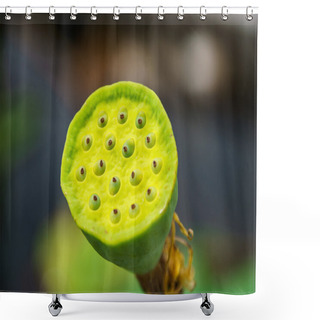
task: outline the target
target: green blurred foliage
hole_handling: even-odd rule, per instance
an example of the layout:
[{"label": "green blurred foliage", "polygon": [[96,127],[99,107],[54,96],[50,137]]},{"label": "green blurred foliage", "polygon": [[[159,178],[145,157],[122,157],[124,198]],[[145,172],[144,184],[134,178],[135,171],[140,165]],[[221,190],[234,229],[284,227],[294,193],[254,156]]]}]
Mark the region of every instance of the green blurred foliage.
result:
[{"label": "green blurred foliage", "polygon": [[1,152],[0,154],[3,162],[11,165],[16,163],[20,159],[25,158],[35,147],[41,136],[40,134],[43,123],[43,111],[40,104],[36,98],[26,93],[17,93],[12,96],[12,102],[6,105],[1,105],[0,112],[0,148]]},{"label": "green blurred foliage", "polygon": [[[138,281],[133,273],[125,270],[102,258],[89,243],[74,222],[68,209],[64,207],[55,214],[49,224],[44,223],[40,229],[35,242],[35,247],[34,265],[40,277],[40,290],[49,293],[63,293],[120,292],[143,293]],[[235,263],[231,257],[232,251],[220,247],[231,241],[227,235],[220,234],[203,230],[194,230],[194,238],[191,242],[194,254],[193,263],[195,270],[196,285],[192,293],[211,292],[211,293],[246,294],[254,292],[254,257],[243,256],[241,263]],[[185,247],[179,246],[182,252],[187,256],[187,251]],[[225,254],[220,254],[222,249]],[[188,290],[183,293],[191,293]]]},{"label": "green blurred foliage", "polygon": [[44,292],[53,293],[57,292],[61,293],[128,292],[144,293],[143,292],[134,274],[119,267],[104,259],[96,252],[76,225],[68,209],[63,208],[55,214],[52,220],[48,226],[44,224],[39,231],[35,244],[35,249],[34,264],[40,277],[40,290]]}]

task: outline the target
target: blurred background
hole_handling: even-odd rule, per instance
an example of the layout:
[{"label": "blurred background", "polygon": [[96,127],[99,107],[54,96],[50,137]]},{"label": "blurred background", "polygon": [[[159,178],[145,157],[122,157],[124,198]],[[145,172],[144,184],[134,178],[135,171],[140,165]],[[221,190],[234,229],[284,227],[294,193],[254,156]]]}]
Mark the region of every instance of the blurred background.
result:
[{"label": "blurred background", "polygon": [[178,175],[179,197],[176,211],[185,226],[194,230],[193,248],[196,286],[193,292],[219,292],[240,294],[253,292],[255,288],[255,230],[256,132],[256,23],[248,25],[243,17],[221,24],[220,16],[210,16],[204,24],[198,17],[187,16],[181,23],[174,17],[166,17],[166,24],[159,23],[156,17],[144,17],[143,22],[124,16],[116,24],[108,17],[100,17],[96,23],[80,17],[72,25],[68,15],[58,17],[54,23],[47,22],[47,15],[39,15],[26,25],[23,17],[14,17],[15,21],[9,25],[4,22],[0,29],[0,114],[0,290],[28,292],[142,292],[134,275],[101,258],[89,244],[74,223],[60,188],[60,164],[68,125],[89,95],[99,87],[122,80],[136,81],[149,87],[157,93],[171,121],[177,144],[179,161]]}]

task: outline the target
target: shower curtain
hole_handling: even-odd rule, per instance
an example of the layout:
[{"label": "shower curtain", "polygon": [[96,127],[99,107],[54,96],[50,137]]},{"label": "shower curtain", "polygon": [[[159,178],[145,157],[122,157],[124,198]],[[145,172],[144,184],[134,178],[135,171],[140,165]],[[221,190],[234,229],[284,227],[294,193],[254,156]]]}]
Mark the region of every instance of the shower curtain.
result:
[{"label": "shower curtain", "polygon": [[112,19],[112,15],[99,15],[95,21],[87,13],[70,20],[70,14],[56,14],[54,21],[49,19],[47,14],[33,14],[29,21],[24,15],[13,15],[10,21],[0,14],[0,267],[0,291],[62,293],[117,292],[152,293],[162,294],[207,292],[233,294],[246,294],[255,292],[256,127],[256,84],[257,14],[250,21],[242,14],[229,15],[226,20],[219,14],[206,15],[203,20],[197,15],[165,15],[163,21],[155,15],[142,15],[140,21],[130,14],[121,14]]}]

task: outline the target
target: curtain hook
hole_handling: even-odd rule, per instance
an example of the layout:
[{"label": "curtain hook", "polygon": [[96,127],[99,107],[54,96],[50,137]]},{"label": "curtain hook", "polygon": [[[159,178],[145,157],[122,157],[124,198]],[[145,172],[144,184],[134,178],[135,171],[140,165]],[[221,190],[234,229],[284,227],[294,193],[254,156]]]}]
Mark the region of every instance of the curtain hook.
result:
[{"label": "curtain hook", "polygon": [[221,18],[224,22],[225,21],[228,19],[228,10],[227,6],[222,6],[221,11]]},{"label": "curtain hook", "polygon": [[71,6],[70,9],[70,19],[72,20],[76,20],[77,10],[75,6]]},{"label": "curtain hook", "polygon": [[90,19],[93,21],[97,20],[97,15],[98,11],[96,7],[94,6],[92,6],[91,9],[90,15]]},{"label": "curtain hook", "polygon": [[177,19],[179,20],[183,20],[184,16],[184,10],[183,6],[179,6],[177,10]]},{"label": "curtain hook", "polygon": [[55,10],[54,6],[50,6],[49,9],[49,20],[55,20]]},{"label": "curtain hook", "polygon": [[9,20],[7,21],[11,20],[11,18],[10,14],[12,11],[10,7],[11,6],[6,6],[5,9],[5,20]]},{"label": "curtain hook", "polygon": [[207,10],[205,6],[201,6],[200,9],[200,20],[205,20],[206,18]]},{"label": "curtain hook", "polygon": [[[246,9],[246,19],[247,21],[251,21],[253,18],[253,10],[251,6],[248,6]],[[250,9],[250,14],[249,12]]]},{"label": "curtain hook", "polygon": [[115,6],[114,8],[113,6],[113,20],[118,21],[119,19],[120,11],[118,7],[119,6]]},{"label": "curtain hook", "polygon": [[[140,21],[142,17],[141,18],[142,10],[141,6],[136,6],[135,11],[135,19],[138,21]],[[139,13],[138,15],[138,11],[139,9]]]},{"label": "curtain hook", "polygon": [[[160,21],[164,20],[164,10],[163,6],[158,6],[158,18],[157,16],[158,20],[162,20]],[[160,8],[162,11],[162,13],[160,13]]]},{"label": "curtain hook", "polygon": [[32,19],[31,14],[32,14],[32,10],[30,6],[27,6],[25,9],[25,18],[26,20],[30,20]]}]

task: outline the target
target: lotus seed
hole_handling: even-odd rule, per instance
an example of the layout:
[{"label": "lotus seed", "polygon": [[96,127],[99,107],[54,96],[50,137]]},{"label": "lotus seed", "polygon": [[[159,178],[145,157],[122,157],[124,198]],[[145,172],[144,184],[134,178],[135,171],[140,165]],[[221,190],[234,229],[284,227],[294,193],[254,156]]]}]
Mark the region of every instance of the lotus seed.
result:
[{"label": "lotus seed", "polygon": [[79,182],[81,182],[85,179],[86,175],[86,171],[84,167],[80,167],[76,172],[76,177]]},{"label": "lotus seed", "polygon": [[114,135],[112,134],[108,134],[106,138],[106,141],[105,146],[107,150],[112,150],[114,147],[116,143],[116,140]]},{"label": "lotus seed", "polygon": [[89,206],[91,210],[97,210],[100,206],[100,199],[98,195],[97,194],[93,194],[90,198],[89,202]]},{"label": "lotus seed", "polygon": [[124,124],[127,120],[128,116],[128,113],[126,108],[121,108],[118,114],[118,121],[120,124]]},{"label": "lotus seed", "polygon": [[120,188],[121,182],[120,184],[120,179],[117,177],[113,177],[110,182],[109,187],[109,191],[111,195],[113,195],[117,194]]},{"label": "lotus seed", "polygon": [[133,204],[130,206],[129,213],[130,218],[134,218],[139,214],[140,210],[140,208],[138,204]]},{"label": "lotus seed", "polygon": [[121,216],[120,210],[116,209],[114,209],[111,211],[110,218],[110,219],[113,224],[117,224],[120,220]]},{"label": "lotus seed", "polygon": [[127,158],[131,156],[133,153],[135,148],[135,144],[134,139],[130,138],[132,139],[129,139],[125,142],[123,146],[122,151],[123,156]]},{"label": "lotus seed", "polygon": [[107,123],[108,119],[108,118],[107,114],[103,114],[98,120],[98,126],[101,128],[105,127]]},{"label": "lotus seed", "polygon": [[150,202],[154,200],[156,196],[157,192],[156,188],[154,187],[150,187],[147,189],[146,196],[146,200]]},{"label": "lotus seed", "polygon": [[151,170],[152,168],[153,173],[157,174],[161,171],[162,165],[162,160],[161,158],[157,158],[153,160],[151,166]]},{"label": "lotus seed", "polygon": [[142,170],[137,169],[133,171],[132,172],[130,178],[130,183],[134,186],[136,186],[141,182],[143,175],[141,171]]},{"label": "lotus seed", "polygon": [[146,144],[147,148],[151,148],[155,145],[156,139],[156,137],[154,133],[149,133],[151,134],[148,134],[145,141],[145,146]]},{"label": "lotus seed", "polygon": [[145,126],[146,122],[146,117],[144,112],[142,111],[141,110],[138,114],[137,118],[136,119],[136,126],[138,129],[142,129]]},{"label": "lotus seed", "polygon": [[86,135],[85,137],[84,135],[82,142],[82,146],[85,151],[88,151],[90,148],[92,144],[92,139],[91,135]]},{"label": "lotus seed", "polygon": [[93,169],[95,174],[98,176],[100,176],[105,172],[106,166],[105,161],[103,160],[98,160],[100,161],[96,162]]}]

